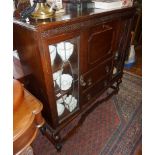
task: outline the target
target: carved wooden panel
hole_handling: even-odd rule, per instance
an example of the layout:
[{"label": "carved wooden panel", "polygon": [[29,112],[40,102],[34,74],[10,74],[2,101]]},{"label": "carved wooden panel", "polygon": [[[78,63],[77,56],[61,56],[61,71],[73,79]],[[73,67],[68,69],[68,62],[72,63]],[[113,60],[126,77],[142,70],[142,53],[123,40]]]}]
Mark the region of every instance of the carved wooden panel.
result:
[{"label": "carved wooden panel", "polygon": [[99,81],[111,73],[112,69],[113,62],[112,60],[114,59],[108,59],[108,61],[104,61],[104,62],[96,66],[96,67],[85,74],[83,75],[83,79],[86,83],[86,85],[82,87],[82,91],[89,88],[90,87],[94,85]]},{"label": "carved wooden panel", "polygon": [[96,27],[95,27],[90,30],[90,36],[88,40],[88,62],[91,66],[92,65],[96,63],[101,62],[99,61],[111,55],[112,53],[112,49],[113,35],[113,31],[112,27],[108,26],[100,25]]}]

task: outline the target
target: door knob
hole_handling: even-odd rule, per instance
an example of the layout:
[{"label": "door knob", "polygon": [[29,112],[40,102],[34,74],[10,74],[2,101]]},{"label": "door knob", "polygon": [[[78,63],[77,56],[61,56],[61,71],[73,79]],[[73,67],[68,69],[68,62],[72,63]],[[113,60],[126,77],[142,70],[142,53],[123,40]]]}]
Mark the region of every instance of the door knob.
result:
[{"label": "door knob", "polygon": [[109,68],[108,64],[105,68],[105,70],[108,74],[109,70]]},{"label": "door knob", "polygon": [[89,93],[87,96],[88,102],[91,98],[91,95]]},{"label": "door knob", "polygon": [[92,85],[92,79],[90,77],[88,80],[88,86]]},{"label": "door knob", "polygon": [[80,85],[84,87],[85,85],[86,87],[86,82],[84,80],[83,76],[81,74],[80,79]]}]

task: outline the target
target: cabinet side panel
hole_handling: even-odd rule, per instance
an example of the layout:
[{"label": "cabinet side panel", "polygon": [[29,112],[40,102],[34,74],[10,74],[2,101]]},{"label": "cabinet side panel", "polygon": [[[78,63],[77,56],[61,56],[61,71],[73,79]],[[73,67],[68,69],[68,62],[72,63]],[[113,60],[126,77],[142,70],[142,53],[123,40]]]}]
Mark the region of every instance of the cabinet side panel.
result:
[{"label": "cabinet side panel", "polygon": [[[48,98],[46,87],[45,79],[43,71],[43,67],[41,61],[39,48],[38,43],[39,38],[38,37],[37,32],[31,30],[16,24],[14,24],[14,50],[15,48],[18,52],[20,59],[22,65],[27,66],[28,69],[30,70],[31,74],[29,77],[28,85],[26,86],[29,91],[39,99],[43,102],[43,107],[44,105],[43,112],[43,116],[45,117],[46,121],[50,123],[51,127],[54,123],[52,117],[51,110],[52,112],[52,107],[49,103]],[[23,67],[23,72],[25,72]]]}]

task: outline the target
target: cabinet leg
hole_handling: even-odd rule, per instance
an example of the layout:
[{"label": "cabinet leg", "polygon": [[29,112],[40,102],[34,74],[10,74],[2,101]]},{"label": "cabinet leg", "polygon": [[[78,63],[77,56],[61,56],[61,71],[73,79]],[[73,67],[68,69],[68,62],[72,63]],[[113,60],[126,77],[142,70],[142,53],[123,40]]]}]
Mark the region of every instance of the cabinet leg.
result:
[{"label": "cabinet leg", "polygon": [[40,129],[41,133],[52,142],[57,150],[57,151],[61,151],[62,145],[62,140],[60,134],[57,132],[56,134],[55,131],[51,128],[50,127],[50,126],[45,123]]},{"label": "cabinet leg", "polygon": [[55,147],[59,153],[61,151],[62,145],[61,143],[57,143],[55,146]]},{"label": "cabinet leg", "polygon": [[61,137],[58,132],[55,136],[54,134],[53,136],[55,143],[55,147],[59,153],[60,150],[61,152],[62,145],[61,141]]},{"label": "cabinet leg", "polygon": [[44,135],[46,132],[46,128],[47,130],[46,125],[43,125],[40,129],[41,133]]},{"label": "cabinet leg", "polygon": [[120,80],[119,78],[116,85],[117,89],[117,93],[119,90],[119,86],[122,82],[121,78]]}]

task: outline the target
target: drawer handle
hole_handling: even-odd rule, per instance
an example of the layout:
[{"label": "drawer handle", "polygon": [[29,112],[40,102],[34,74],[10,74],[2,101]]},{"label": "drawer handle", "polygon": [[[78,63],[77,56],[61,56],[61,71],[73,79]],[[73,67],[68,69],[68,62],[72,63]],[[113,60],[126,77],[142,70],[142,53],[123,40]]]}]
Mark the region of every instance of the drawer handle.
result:
[{"label": "drawer handle", "polygon": [[88,80],[88,86],[92,85],[92,79],[90,77]]},{"label": "drawer handle", "polygon": [[106,66],[105,69],[106,72],[108,73],[110,69],[109,70],[109,66]]},{"label": "drawer handle", "polygon": [[107,25],[104,25],[103,23],[102,28],[107,29],[111,29],[113,28]]},{"label": "drawer handle", "polygon": [[107,81],[104,81],[104,86],[107,86]]},{"label": "drawer handle", "polygon": [[89,93],[87,96],[88,101],[89,100],[91,99],[91,95]]},{"label": "drawer handle", "polygon": [[84,87],[85,85],[86,87],[86,82],[84,80],[83,76],[81,74],[80,79],[80,85]]}]

